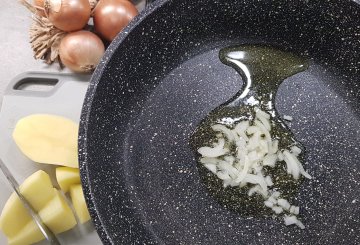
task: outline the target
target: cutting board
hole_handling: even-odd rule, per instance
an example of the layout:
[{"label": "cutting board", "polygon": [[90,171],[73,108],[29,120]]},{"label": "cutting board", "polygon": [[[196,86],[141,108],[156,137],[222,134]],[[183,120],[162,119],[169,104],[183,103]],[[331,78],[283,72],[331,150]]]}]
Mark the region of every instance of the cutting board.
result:
[{"label": "cutting board", "polygon": [[[63,116],[79,122],[82,105],[89,82],[91,76],[85,75],[80,75],[57,73],[30,72],[19,75],[12,80],[8,86],[5,92],[0,113],[0,155],[4,162],[20,184],[27,177],[39,169],[43,169],[49,172],[52,177],[54,174],[54,167],[35,163],[28,159],[19,151],[12,138],[12,132],[18,120],[25,116],[36,113],[45,113]],[[93,245],[101,243],[91,222],[82,225],[78,225],[75,229],[64,233],[59,236],[61,244],[89,244]],[[0,209],[2,209],[12,190],[5,177],[0,172]],[[6,244],[6,238],[0,231],[0,244]],[[45,241],[38,244],[47,244]]]}]

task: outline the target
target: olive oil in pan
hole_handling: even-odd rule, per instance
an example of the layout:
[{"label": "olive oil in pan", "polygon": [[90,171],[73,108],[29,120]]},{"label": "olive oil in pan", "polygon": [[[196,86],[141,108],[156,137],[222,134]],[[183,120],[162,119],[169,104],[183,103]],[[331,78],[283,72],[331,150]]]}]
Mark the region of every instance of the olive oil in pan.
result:
[{"label": "olive oil in pan", "polygon": [[[199,172],[201,178],[211,195],[221,204],[226,208],[239,213],[244,216],[250,216],[269,215],[274,213],[263,204],[264,199],[259,195],[248,196],[249,187],[233,187],[229,186],[224,188],[223,181],[204,167],[200,160],[201,156],[197,151],[200,147],[208,145],[209,146],[216,141],[216,133],[210,127],[215,124],[224,124],[231,127],[238,122],[244,120],[252,120],[255,116],[255,107],[259,108],[271,115],[271,136],[279,140],[279,149],[289,148],[289,146],[295,145],[304,150],[300,143],[296,141],[293,135],[280,118],[277,113],[274,106],[275,96],[278,88],[283,80],[308,68],[308,63],[302,58],[291,53],[282,51],[273,47],[262,45],[238,45],[224,48],[220,50],[219,57],[223,63],[234,68],[239,74],[244,82],[242,89],[232,98],[209,113],[209,115],[200,122],[190,139],[191,146],[197,157],[197,165]],[[273,168],[265,166],[264,168],[265,174],[272,177],[274,184],[273,188],[281,192],[282,197],[290,201],[294,198],[298,191],[302,181],[302,177],[298,180],[294,180],[291,176],[286,173],[286,166],[285,162],[280,162]],[[300,162],[304,160],[304,152],[299,157]],[[229,151],[236,151],[235,147]]]}]

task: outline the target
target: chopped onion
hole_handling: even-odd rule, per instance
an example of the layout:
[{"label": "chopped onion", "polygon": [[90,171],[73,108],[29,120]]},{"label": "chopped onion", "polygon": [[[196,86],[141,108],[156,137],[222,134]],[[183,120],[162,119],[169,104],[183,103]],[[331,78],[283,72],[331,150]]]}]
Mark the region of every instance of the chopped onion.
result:
[{"label": "chopped onion", "polygon": [[299,207],[297,206],[295,206],[293,214],[294,213],[296,215],[298,215],[300,210],[299,211]]},{"label": "chopped onion", "polygon": [[279,151],[277,156],[279,161],[283,161],[284,159],[284,155],[280,152]]},{"label": "chopped onion", "polygon": [[291,149],[291,153],[295,154],[296,156],[300,154],[302,151],[299,147],[295,146],[293,146],[289,149]]},{"label": "chopped onion", "polygon": [[281,192],[276,191],[274,192],[273,192],[271,196],[274,198],[279,198],[281,194],[279,193]]},{"label": "chopped onion", "polygon": [[277,161],[278,157],[276,154],[268,154],[264,157],[263,161],[263,165],[265,166],[269,166],[274,167]]},{"label": "chopped onion", "polygon": [[272,186],[274,184],[270,176],[266,176],[265,179],[265,181],[268,186]]},{"label": "chopped onion", "polygon": [[198,151],[202,156],[200,161],[208,170],[216,175],[219,179],[223,180],[223,186],[238,186],[242,188],[249,185],[248,195],[260,194],[264,200],[264,205],[269,208],[276,214],[285,213],[285,221],[286,225],[295,224],[303,229],[304,225],[295,216],[299,214],[299,207],[291,205],[286,199],[280,197],[281,193],[274,188],[273,176],[265,175],[267,170],[266,166],[274,167],[278,161],[285,161],[286,165],[286,170],[294,179],[298,179],[301,174],[307,178],[312,178],[304,169],[297,157],[301,152],[300,148],[294,145],[290,147],[290,150],[286,149],[279,150],[279,139],[272,139],[270,132],[271,128],[270,115],[262,110],[256,110],[255,119],[242,121],[238,123],[233,127],[230,125],[216,124],[211,127],[217,134],[218,142],[212,147],[205,146],[198,149]]},{"label": "chopped onion", "polygon": [[292,121],[293,119],[293,117],[286,115],[284,115],[283,118],[288,121]]},{"label": "chopped onion", "polygon": [[259,117],[265,118],[266,119],[270,119],[270,114],[267,113],[259,109],[256,111],[256,116]]},{"label": "chopped onion", "polygon": [[283,208],[277,206],[273,206],[275,207],[272,207],[272,210],[277,214],[279,214],[283,212]]},{"label": "chopped onion", "polygon": [[213,173],[216,174],[217,170],[216,165],[212,164],[207,163],[209,164],[204,164],[205,167]]},{"label": "chopped onion", "polygon": [[219,138],[218,144],[214,147],[202,147],[198,149],[198,151],[202,156],[209,157],[218,157],[226,154],[227,152],[228,154],[228,149],[224,148],[225,144],[225,140],[221,138],[220,140]]},{"label": "chopped onion", "polygon": [[245,163],[243,169],[238,177],[239,178],[236,178],[235,182],[238,183],[242,182],[246,176],[249,170],[250,164],[252,163],[248,160],[248,156],[245,156]]},{"label": "chopped onion", "polygon": [[268,201],[272,202],[273,204],[277,204],[277,200],[272,196],[271,195],[268,199]]},{"label": "chopped onion", "polygon": [[281,198],[277,200],[278,205],[282,207],[283,209],[288,210],[289,210],[291,205],[290,204],[286,199],[283,199]]},{"label": "chopped onion", "polygon": [[264,178],[261,178],[257,175],[251,174],[247,174],[244,179],[246,182],[254,184],[259,184],[264,191],[267,191],[267,186],[265,181]]},{"label": "chopped onion", "polygon": [[296,216],[292,215],[293,216],[286,216],[285,214],[284,218],[285,224],[286,226],[293,225],[294,225],[294,224],[298,226],[299,228],[304,229],[305,227],[302,222],[298,220]]},{"label": "chopped onion", "polygon": [[224,125],[218,124],[216,124],[211,127],[214,131],[217,131],[223,133],[224,135],[230,142],[236,140],[234,132],[233,132]]},{"label": "chopped onion", "polygon": [[266,206],[270,208],[272,208],[274,205],[275,204],[267,200],[265,201],[264,202],[265,206]]},{"label": "chopped onion", "polygon": [[258,118],[260,121],[264,126],[267,131],[270,131],[271,130],[271,126],[269,120],[267,118],[263,117],[258,117]]},{"label": "chopped onion", "polygon": [[278,153],[278,147],[279,141],[277,140],[273,140],[271,146],[273,146],[269,148],[272,150],[269,150],[270,153],[275,154],[277,151]]},{"label": "chopped onion", "polygon": [[219,163],[219,159],[214,157],[204,157],[200,159],[200,162],[204,164],[213,164],[215,165]]},{"label": "chopped onion", "polygon": [[297,160],[295,156],[291,154],[288,150],[284,150],[283,152],[284,156],[284,159],[287,165],[287,173],[292,174],[292,175],[294,178],[295,179],[299,179],[300,173],[299,165]]}]

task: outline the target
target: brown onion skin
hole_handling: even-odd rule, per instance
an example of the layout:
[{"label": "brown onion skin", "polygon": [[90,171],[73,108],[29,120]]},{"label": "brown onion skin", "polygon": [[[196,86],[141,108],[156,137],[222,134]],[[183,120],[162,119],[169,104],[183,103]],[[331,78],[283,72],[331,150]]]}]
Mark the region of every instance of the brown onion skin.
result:
[{"label": "brown onion skin", "polygon": [[[44,0],[34,0],[33,2],[34,6],[42,8],[44,8]],[[45,17],[46,15],[45,16],[45,11],[40,9],[37,9],[37,15]]]},{"label": "brown onion skin", "polygon": [[[61,7],[59,12],[51,8],[48,11],[48,15],[49,19],[54,26],[61,30],[66,32],[70,32],[80,30],[87,24],[90,18],[91,10],[90,4],[88,0],[61,0]],[[53,0],[45,0],[45,5],[49,7],[49,3]]]},{"label": "brown onion skin", "polygon": [[85,73],[90,72],[94,70],[101,59],[104,53],[105,49],[104,45],[101,39],[95,34],[89,31],[81,30],[82,31],[73,32],[66,35],[62,40],[60,44],[59,51],[60,59],[63,64],[71,70],[75,72]]},{"label": "brown onion skin", "polygon": [[93,14],[95,31],[101,35],[105,39],[108,41],[112,41],[121,30],[128,25],[128,24],[138,13],[138,11],[134,5],[130,1],[126,0],[100,0],[94,10]]}]

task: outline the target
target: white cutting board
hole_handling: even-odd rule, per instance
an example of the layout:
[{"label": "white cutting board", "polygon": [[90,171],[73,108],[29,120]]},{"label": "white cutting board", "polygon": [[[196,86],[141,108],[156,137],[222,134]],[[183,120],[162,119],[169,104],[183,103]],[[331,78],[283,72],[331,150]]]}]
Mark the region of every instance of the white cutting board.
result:
[{"label": "white cutting board", "polygon": [[[21,118],[28,115],[36,113],[45,113],[59,115],[69,118],[77,122],[79,122],[82,105],[89,82],[91,76],[56,73],[28,72],[21,74],[13,79],[8,86],[5,92],[0,113],[0,156],[14,176],[16,180],[20,183],[27,177],[37,170],[42,169],[48,170],[54,168],[38,164],[33,162],[27,158],[19,151],[12,138],[12,132],[17,121]],[[91,221],[84,225],[79,225],[73,230],[66,232],[59,236],[61,244],[94,245],[101,244],[99,237],[93,227]],[[0,209],[1,211],[12,190],[5,177],[0,172]],[[7,244],[5,236],[0,232],[0,244]],[[43,88],[51,88],[47,92]],[[51,86],[42,86],[45,84],[51,84]],[[47,244],[45,241],[39,244]]]}]

